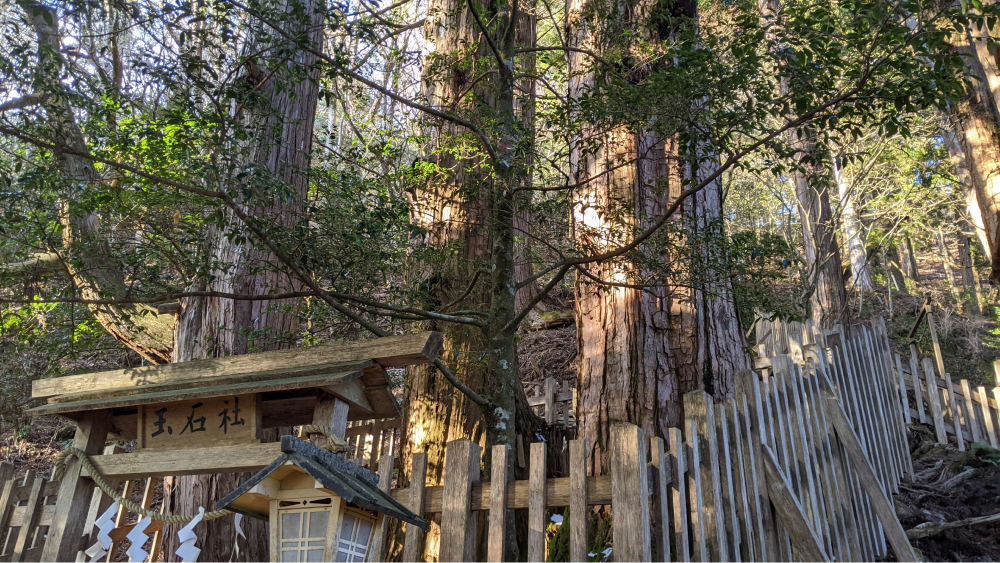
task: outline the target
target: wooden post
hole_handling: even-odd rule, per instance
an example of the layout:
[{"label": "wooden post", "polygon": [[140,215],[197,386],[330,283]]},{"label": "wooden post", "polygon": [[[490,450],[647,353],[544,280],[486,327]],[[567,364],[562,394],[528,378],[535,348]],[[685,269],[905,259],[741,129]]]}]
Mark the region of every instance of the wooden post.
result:
[{"label": "wooden post", "polygon": [[840,442],[844,447],[851,464],[856,468],[861,484],[869,498],[895,554],[900,561],[917,561],[917,558],[896,516],[894,507],[880,487],[874,472],[861,447],[859,442],[829,384],[826,380],[822,381],[826,412],[835,429]]},{"label": "wooden post", "polygon": [[[903,413],[904,420],[904,424],[908,424],[912,422],[913,417],[909,405],[907,397],[905,377],[903,374],[903,370],[901,357],[898,353],[894,355],[896,371],[898,376],[899,396]],[[917,396],[919,401],[919,393]]]},{"label": "wooden post", "polygon": [[[323,392],[316,399],[312,424],[329,428],[333,434],[343,438],[346,432],[349,407],[348,403],[330,394]],[[319,434],[314,434],[309,439],[315,445],[322,447],[326,442],[326,438]]]},{"label": "wooden post", "polygon": [[778,516],[789,535],[795,556],[802,561],[830,561],[823,549],[821,541],[811,526],[811,522],[792,492],[791,484],[781,470],[777,460],[770,448],[764,445],[763,452],[765,469],[767,476],[768,494]]},{"label": "wooden post", "polygon": [[[667,434],[669,442],[669,455],[671,466],[672,479],[670,484],[671,500],[673,515],[673,523],[674,543],[678,562],[686,562],[691,561],[687,505],[687,471],[685,453],[685,447],[683,441],[683,433],[680,428],[672,427],[667,429]],[[574,562],[586,560],[573,558]]]},{"label": "wooden post", "polygon": [[730,555],[730,559],[737,562],[742,561],[740,554],[741,536],[738,516],[737,516],[733,461],[730,452],[730,444],[728,424],[724,403],[714,404],[715,412],[716,433],[719,444],[719,470],[721,481],[722,502],[719,507],[723,509],[720,515],[723,524],[724,536],[727,546],[727,551]]},{"label": "wooden post", "polygon": [[546,499],[546,445],[543,441],[530,444],[529,479],[527,557],[528,562],[545,562]]},{"label": "wooden post", "polygon": [[24,514],[10,561],[19,562],[23,560],[25,552],[32,545],[28,543],[34,533],[40,519],[43,499],[42,493],[48,481],[41,477],[34,477],[30,483],[26,480],[25,485],[31,487],[26,503]]},{"label": "wooden post", "polygon": [[920,424],[926,424],[930,421],[927,416],[924,408],[923,393],[919,375],[919,362],[917,352],[916,345],[911,343],[909,347],[910,349],[910,362],[911,376],[915,394],[916,404]]},{"label": "wooden post", "polygon": [[623,425],[612,426],[610,452],[612,491],[612,513],[615,523],[615,536],[614,557],[615,561],[651,561],[651,543],[649,501],[649,486],[647,470],[647,444],[644,431],[636,425]]},{"label": "wooden post", "polygon": [[[128,516],[128,511],[124,505],[120,505],[115,517],[114,523],[114,527],[117,528],[125,524],[125,521]],[[122,493],[123,498],[131,499],[135,490],[135,479],[128,479],[125,483],[124,489]],[[111,548],[106,557],[106,561],[110,563],[115,561],[122,542],[120,541],[113,541]]]},{"label": "wooden post", "polygon": [[705,527],[701,477],[700,469],[697,425],[696,421],[690,418],[684,419],[686,441],[685,448],[685,455],[687,470],[687,482],[686,486],[688,494],[687,500],[688,516],[692,537],[692,560],[697,561],[709,561]]},{"label": "wooden post", "polygon": [[570,514],[570,561],[587,561],[587,528],[588,524],[587,481],[587,453],[584,440],[573,440],[569,442]]},{"label": "wooden post", "polygon": [[944,364],[943,357],[937,334],[933,316],[930,305],[928,304],[924,306],[927,308],[927,312],[926,316],[931,336],[938,372],[943,374],[947,372]]},{"label": "wooden post", "polygon": [[963,394],[967,415],[966,420],[971,433],[973,442],[983,443],[983,435],[980,429],[979,417],[976,412],[975,402],[974,402],[970,385],[967,379],[961,379],[960,384]]},{"label": "wooden post", "polygon": [[1000,357],[994,361],[993,366],[995,378],[995,386],[1000,387]]},{"label": "wooden post", "polygon": [[716,434],[715,413],[712,397],[703,391],[696,391],[683,395],[684,410],[688,418],[695,421],[697,425],[699,456],[699,471],[701,478],[703,510],[706,542],[709,551],[708,555],[714,561],[729,561],[729,557],[725,539],[723,502],[721,490],[718,438]]},{"label": "wooden post", "polygon": [[[41,557],[42,561],[75,561],[77,553],[80,549],[80,539],[84,532],[83,528],[90,499],[94,489],[94,482],[87,476],[82,474],[82,467],[78,459],[74,458],[68,461],[58,494],[53,517]],[[96,454],[102,451],[110,428],[111,416],[110,411],[93,411],[85,414],[78,423],[73,446],[89,454]]]},{"label": "wooden post", "polygon": [[768,443],[763,424],[763,409],[760,391],[760,384],[756,374],[751,371],[742,371],[736,374],[737,406],[741,414],[744,431],[744,449],[749,462],[752,489],[747,492],[756,527],[751,535],[761,538],[760,544],[754,544],[758,548],[757,561],[777,560],[778,556],[777,538],[768,502],[765,470],[764,472],[762,446]]},{"label": "wooden post", "polygon": [[506,538],[506,526],[508,475],[508,460],[509,446],[501,444],[492,447],[492,466],[490,486],[490,499],[487,561],[494,562],[503,562]]},{"label": "wooden post", "polygon": [[749,500],[748,486],[751,471],[746,462],[743,446],[743,431],[741,427],[739,412],[734,399],[728,398],[725,402],[730,439],[730,457],[733,465],[735,504],[739,523],[741,542],[738,553],[742,561],[754,561],[761,538],[756,536],[753,526]]},{"label": "wooden post", "polygon": [[[407,507],[416,514],[422,517],[424,513],[425,489],[425,484],[427,465],[427,453],[417,453],[412,456],[409,497]],[[424,531],[419,527],[407,524],[406,528],[402,560],[411,562],[420,561],[423,544]]]},{"label": "wooden post", "polygon": [[669,464],[664,448],[664,440],[658,436],[650,437],[650,462],[653,467],[654,484],[653,499],[653,515],[655,523],[653,530],[656,544],[657,561],[669,562],[671,551],[669,527],[670,505],[668,491],[668,485],[671,480]]},{"label": "wooden post", "polygon": [[476,559],[477,513],[471,512],[471,498],[473,483],[480,479],[480,460],[481,450],[478,444],[466,439],[452,441],[446,445],[442,495],[440,553],[439,559],[443,562],[453,562],[472,561]]},{"label": "wooden post", "polygon": [[[373,536],[372,543],[369,553],[369,560],[375,563],[384,561],[384,554],[386,546],[387,534],[389,522],[389,517],[384,516],[379,520]],[[391,485],[394,462],[393,456],[386,456],[379,464],[379,480],[378,487],[382,492],[389,493],[391,490]]]},{"label": "wooden post", "polygon": [[[990,445],[995,449],[1000,449],[1000,441],[998,441],[998,436],[990,406],[990,399],[986,392],[985,386],[979,386],[978,391],[984,416],[984,420],[988,436],[990,441]],[[997,401],[998,409],[998,416],[1000,416],[1000,401]]]},{"label": "wooden post", "polygon": [[557,382],[551,377],[545,379],[545,402],[544,406],[545,410],[544,414],[546,423],[551,426],[556,422],[555,396],[557,389]]},{"label": "wooden post", "polygon": [[945,393],[949,414],[952,419],[952,423],[957,441],[958,451],[965,451],[965,444],[962,427],[961,416],[955,396],[955,392],[950,373],[944,373],[944,377],[946,384]]},{"label": "wooden post", "polygon": [[928,402],[931,412],[932,419],[934,424],[937,441],[940,445],[948,443],[940,400],[940,396],[937,385],[933,363],[929,358],[924,358],[922,363],[923,370],[928,392]]}]

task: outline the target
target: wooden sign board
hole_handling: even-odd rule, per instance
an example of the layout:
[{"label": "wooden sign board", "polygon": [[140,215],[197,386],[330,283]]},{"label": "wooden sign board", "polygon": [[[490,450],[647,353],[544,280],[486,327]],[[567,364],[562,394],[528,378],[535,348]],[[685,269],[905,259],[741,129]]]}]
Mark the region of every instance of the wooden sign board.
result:
[{"label": "wooden sign board", "polygon": [[137,435],[139,448],[176,448],[259,443],[259,430],[261,426],[261,411],[257,394],[217,397],[139,406]]}]

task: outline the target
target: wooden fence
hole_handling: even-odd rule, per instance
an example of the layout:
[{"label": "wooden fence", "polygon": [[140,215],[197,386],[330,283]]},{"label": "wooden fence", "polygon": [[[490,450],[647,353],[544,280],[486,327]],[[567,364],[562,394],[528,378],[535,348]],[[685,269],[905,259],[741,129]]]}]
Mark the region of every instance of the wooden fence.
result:
[{"label": "wooden fence", "polygon": [[[553,509],[569,508],[569,558],[574,561],[588,560],[587,518],[572,518],[599,504],[609,508],[613,521],[612,559],[628,561],[868,561],[887,556],[889,546],[902,561],[916,559],[893,510],[889,494],[897,491],[901,477],[913,473],[906,442],[900,379],[894,368],[882,324],[873,330],[862,327],[825,335],[822,344],[805,341],[787,354],[768,358],[759,371],[738,373],[735,396],[717,404],[704,391],[685,394],[683,427],[666,429],[667,440],[647,435],[634,425],[613,426],[608,440],[609,474],[587,477],[588,458],[594,445],[578,440],[569,441],[569,477],[546,478],[546,443],[530,443],[529,480],[509,481],[505,472],[509,451],[504,445],[493,448],[491,478],[480,475],[480,446],[465,439],[447,444],[443,482],[435,487],[425,483],[426,456],[414,455],[410,488],[392,490],[393,496],[419,514],[440,514],[440,561],[475,560],[479,519],[483,519],[490,562],[503,560],[504,509],[528,509],[527,561],[545,561],[546,529]],[[421,530],[407,527],[402,560],[417,560],[423,548]]]},{"label": "wooden fence", "polygon": [[[60,482],[47,479],[30,470],[21,478],[13,478],[14,465],[3,461],[0,465],[0,562],[40,561],[49,525],[52,521]],[[97,531],[92,524],[111,504],[112,500],[96,489],[87,516],[85,538],[81,538],[84,549],[97,542]],[[130,512],[120,507],[114,519],[115,526],[108,534],[115,542],[106,557],[106,561],[115,561],[120,547],[135,524],[126,524]],[[162,542],[162,523],[155,521],[144,531],[151,537],[149,561],[156,561]],[[158,479],[150,478],[141,484],[143,492],[141,504],[145,509],[152,506]],[[137,480],[129,480],[120,486],[120,491],[130,499],[140,484]],[[119,453],[114,445],[106,449],[105,454]],[[139,516],[133,515],[131,520],[137,520]]]},{"label": "wooden fence", "polygon": [[552,378],[546,378],[543,383],[530,384],[526,388],[529,406],[533,407],[538,415],[542,417],[549,426],[560,426],[568,429],[576,427],[577,389],[570,387],[570,381],[563,381],[561,384]]},{"label": "wooden fence", "polygon": [[380,458],[386,457],[394,459],[398,457],[401,441],[401,428],[400,419],[363,420],[349,422],[344,436],[348,443],[350,448],[345,456],[359,465],[365,466],[374,471],[378,470]]}]

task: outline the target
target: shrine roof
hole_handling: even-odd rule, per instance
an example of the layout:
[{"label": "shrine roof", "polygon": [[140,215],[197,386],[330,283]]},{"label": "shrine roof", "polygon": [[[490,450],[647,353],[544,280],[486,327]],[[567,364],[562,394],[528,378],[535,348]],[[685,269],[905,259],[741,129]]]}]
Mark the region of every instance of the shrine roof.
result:
[{"label": "shrine roof", "polygon": [[37,380],[32,383],[32,398],[46,398],[47,404],[28,410],[31,415],[56,414],[75,419],[82,412],[115,408],[115,416],[133,415],[138,405],[241,394],[262,393],[281,399],[291,394],[330,392],[351,404],[353,418],[391,418],[399,415],[399,407],[391,393],[388,377],[384,368],[429,363],[435,359],[442,345],[442,338],[439,332],[424,332],[413,334],[369,339],[156,366],[149,366]]},{"label": "shrine roof", "polygon": [[387,493],[378,488],[379,476],[372,471],[354,464],[342,457],[293,436],[286,435],[281,437],[281,455],[271,463],[217,503],[216,509],[228,509],[256,516],[263,516],[259,512],[244,509],[239,501],[257,485],[283,467],[293,464],[313,478],[326,489],[347,501],[420,527],[425,530],[429,528],[429,522],[411,511]]}]

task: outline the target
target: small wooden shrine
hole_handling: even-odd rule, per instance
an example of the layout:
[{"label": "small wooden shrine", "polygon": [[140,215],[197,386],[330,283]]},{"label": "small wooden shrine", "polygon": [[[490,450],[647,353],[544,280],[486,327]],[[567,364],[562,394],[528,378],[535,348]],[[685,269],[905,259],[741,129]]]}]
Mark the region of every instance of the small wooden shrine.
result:
[{"label": "small wooden shrine", "polygon": [[[106,480],[230,472],[258,471],[291,454],[279,443],[262,443],[262,428],[318,425],[343,438],[348,421],[399,417],[399,406],[392,393],[386,369],[433,362],[442,346],[442,336],[436,332],[420,333],[182,363],[45,379],[33,382],[32,396],[47,403],[28,411],[31,415],[56,414],[78,423],[73,448],[86,453],[95,470]],[[371,477],[357,469],[350,472],[324,452],[311,445],[295,447],[297,468],[279,469],[283,484],[295,471],[311,482],[326,483],[319,489],[326,498],[340,497],[343,507],[358,506],[357,515],[366,511],[402,518],[416,516],[398,510],[399,505],[371,492]],[[93,485],[77,459],[70,460],[64,473],[41,560],[76,561],[82,534],[93,524],[97,503]],[[136,440],[136,450],[126,454],[101,455],[107,440]],[[337,512],[327,525],[344,521],[348,512]],[[329,487],[335,478],[347,484],[343,488]],[[271,506],[255,514],[271,517]]]},{"label": "small wooden shrine", "polygon": [[226,509],[269,520],[271,535],[270,548],[272,561],[367,561],[375,529],[381,529],[385,515],[427,529],[430,524],[378,488],[379,476],[367,469],[354,464],[338,455],[291,436],[283,436],[281,440],[282,455],[218,503],[216,509]]}]

